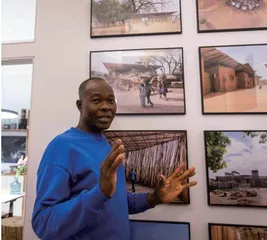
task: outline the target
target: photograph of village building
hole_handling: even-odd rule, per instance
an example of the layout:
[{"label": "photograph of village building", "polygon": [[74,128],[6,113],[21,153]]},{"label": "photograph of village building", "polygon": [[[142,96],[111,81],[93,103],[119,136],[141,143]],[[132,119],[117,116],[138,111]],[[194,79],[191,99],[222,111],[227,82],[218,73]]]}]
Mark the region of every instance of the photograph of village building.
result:
[{"label": "photograph of village building", "polygon": [[196,0],[198,9],[198,31],[201,32],[224,31],[261,30],[267,29],[267,0]]},{"label": "photograph of village building", "polygon": [[202,95],[203,113],[227,113],[231,114],[242,113],[249,113],[253,114],[258,113],[267,113],[267,45],[260,45],[231,46],[213,47],[200,47],[200,63]]},{"label": "photograph of village building", "polygon": [[[122,140],[125,148],[125,160],[124,162],[127,187],[127,191],[135,193],[140,193],[153,192],[160,180],[159,174],[163,174],[167,178],[171,175],[180,164],[185,163],[187,167],[187,140],[186,131],[105,131],[105,135],[109,141],[113,141],[118,138]],[[181,193],[173,203],[180,204],[190,204],[189,190],[186,190]]]},{"label": "photograph of village building", "polygon": [[236,225],[216,224],[209,224],[209,228],[210,240],[267,240],[267,226],[258,226],[240,225]]},{"label": "photograph of village building", "polygon": [[263,132],[254,132],[226,131],[222,132],[218,131],[204,131],[205,140],[206,160],[207,171],[208,177],[207,181],[208,187],[208,201],[210,205],[245,206],[267,207],[267,131]]},{"label": "photograph of village building", "polygon": [[118,51],[107,51],[103,52],[99,51],[91,52],[90,57],[91,69],[90,76],[104,79],[110,84],[114,91],[117,102],[117,114],[185,114],[184,80],[183,63],[183,52],[181,48],[173,48],[169,49],[128,50]]},{"label": "photograph of village building", "polygon": [[135,35],[173,33],[181,33],[181,23],[180,0],[92,0],[91,11],[91,37],[98,37]]}]

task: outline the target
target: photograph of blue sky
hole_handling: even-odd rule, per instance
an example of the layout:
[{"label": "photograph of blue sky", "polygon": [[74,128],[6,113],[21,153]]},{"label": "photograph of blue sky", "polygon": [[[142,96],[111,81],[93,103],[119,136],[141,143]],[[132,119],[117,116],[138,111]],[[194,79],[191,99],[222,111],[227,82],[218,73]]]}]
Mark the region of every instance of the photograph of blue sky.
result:
[{"label": "photograph of blue sky", "polygon": [[227,152],[224,154],[223,159],[227,163],[227,167],[218,171],[215,173],[209,170],[209,178],[215,179],[216,176],[224,176],[226,172],[230,173],[232,171],[236,171],[242,175],[251,175],[252,170],[259,170],[259,176],[267,176],[267,142],[263,143],[259,143],[260,138],[261,137],[257,136],[253,138],[247,136],[243,138],[243,132],[224,132],[224,135],[229,137],[231,141],[231,145],[226,148]]}]

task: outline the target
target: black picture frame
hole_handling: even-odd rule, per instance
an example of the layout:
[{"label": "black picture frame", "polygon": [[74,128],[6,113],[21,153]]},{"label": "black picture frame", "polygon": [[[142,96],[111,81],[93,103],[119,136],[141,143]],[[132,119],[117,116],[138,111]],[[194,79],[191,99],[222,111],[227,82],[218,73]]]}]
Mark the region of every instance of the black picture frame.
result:
[{"label": "black picture frame", "polygon": [[[249,20],[245,19],[240,19],[240,24],[244,25],[244,21],[251,22],[257,22],[258,18],[253,21],[253,17],[255,17],[255,13],[263,14],[267,11],[267,7],[266,2],[262,4],[265,10],[261,11],[257,8],[253,10],[247,10],[252,11],[252,15],[250,11],[246,16],[245,15],[247,12],[243,10],[235,8],[234,6],[227,6],[223,5],[223,2],[217,3],[218,6],[213,7],[211,6],[206,6],[206,9],[203,10],[203,15],[208,14],[208,18],[214,18],[208,22],[205,16],[201,16],[200,11],[200,6],[199,1],[201,0],[196,0],[196,5],[197,27],[197,33],[208,33],[229,32],[233,32],[254,31],[258,31],[267,30],[267,19],[265,19],[266,22],[261,26],[254,26],[256,27],[251,26],[243,27],[238,25],[238,17],[243,14],[245,17],[251,17]],[[225,19],[226,19],[232,23],[234,22],[238,26],[234,27],[218,27],[216,30],[214,25],[223,24]],[[225,8],[227,7],[232,8],[229,16],[225,15]],[[223,9],[222,16],[220,16],[220,9]],[[209,13],[214,10],[213,14]],[[204,25],[203,29],[200,25]],[[235,15],[236,11],[239,14]],[[214,1],[212,4],[216,4]],[[216,20],[219,23],[215,23]]]},{"label": "black picture frame", "polygon": [[[161,173],[167,177],[171,175],[178,166],[171,165],[164,169],[163,162],[164,160],[169,159],[176,161],[178,165],[185,162],[185,170],[189,168],[188,161],[188,139],[186,130],[107,130],[103,132],[109,142],[114,141],[111,139],[121,139],[124,145],[126,159],[124,163],[127,187],[127,191],[131,191],[131,183],[129,177],[132,167],[136,173],[136,184],[135,182],[136,193],[147,192],[153,192],[155,187],[160,179],[155,176]],[[153,149],[149,148],[155,147],[156,145],[161,146],[157,148],[157,154],[153,157],[158,157],[159,161],[155,164],[151,163],[147,168],[153,169],[149,173],[142,171],[143,163],[139,161],[139,162],[132,163],[129,159],[141,155],[143,160],[149,154],[153,154]],[[168,203],[172,205],[190,205],[190,188],[181,193],[176,201]],[[165,150],[167,149],[175,151],[172,155]],[[173,142],[167,145],[168,142],[179,139],[177,143]],[[156,172],[151,173],[155,167],[157,165]],[[148,149],[151,149],[145,152],[144,149]]]},{"label": "black picture frame", "polygon": [[[108,79],[111,85],[116,84],[113,89],[117,99],[117,107],[118,107],[116,115],[186,115],[186,107],[185,86],[184,81],[185,77],[184,68],[184,62],[183,47],[170,47],[168,48],[156,48],[134,49],[105,50],[97,51],[91,51],[90,54],[89,78],[98,77]],[[152,107],[148,105],[144,109],[141,105],[139,95],[139,89],[141,84],[148,80],[153,88],[151,92],[151,100],[156,99],[156,104],[154,101]],[[159,94],[158,87],[159,82],[162,81],[162,76],[164,71],[168,72],[168,76],[165,72],[165,82],[168,90],[172,86],[171,91],[167,92],[167,98],[165,99],[163,94]],[[160,53],[171,65],[171,69],[167,68],[166,62],[161,65],[157,64]],[[126,98],[129,102],[129,91],[133,89],[136,91],[130,100],[132,107],[138,109],[133,112],[127,103]],[[117,56],[119,63],[113,62],[107,62],[103,65],[103,58],[109,59],[113,59]],[[116,71],[127,72],[119,80]],[[129,71],[133,71],[137,71],[129,79]],[[129,62],[130,58],[132,63],[125,63],[124,57]],[[98,63],[94,59],[95,55],[99,58]],[[119,85],[120,90],[115,90]],[[145,99],[145,104],[148,104],[147,99]],[[149,64],[152,60],[155,64]],[[98,70],[100,66],[103,70]],[[117,94],[119,91],[121,98]],[[116,76],[111,76],[112,74],[116,74]],[[97,63],[99,66],[94,67]]]},{"label": "black picture frame", "polygon": [[[182,232],[176,227],[179,225],[186,225],[188,231],[187,238],[185,239],[184,236],[180,239],[176,236],[175,237],[175,238],[170,239],[169,236],[168,237],[165,232],[165,240],[166,239],[170,240],[191,240],[191,229],[190,222],[172,221],[153,220],[144,220],[130,219],[130,229],[131,227],[131,223],[141,223],[147,224],[145,223],[152,224],[163,224],[163,226],[169,224],[174,225],[174,230],[172,231],[168,231],[168,233],[172,233],[176,234],[180,232]],[[138,238],[138,240],[148,240],[148,238],[144,239],[145,238]],[[131,240],[137,240],[137,238],[131,238]],[[158,228],[154,227],[153,230],[158,230]],[[160,235],[158,239],[163,239]],[[157,235],[159,234],[155,233],[157,237],[159,236]],[[164,231],[160,231],[161,234]],[[151,232],[147,232],[148,235]],[[144,230],[147,231],[147,228]],[[154,238],[153,238],[153,239],[157,240]]]},{"label": "black picture frame", "polygon": [[[242,114],[249,115],[256,115],[267,114],[267,105],[265,111],[265,102],[263,97],[259,99],[257,96],[267,92],[267,61],[261,60],[264,53],[267,57],[267,43],[260,43],[258,44],[224,45],[204,46],[199,46],[199,65],[200,83],[201,95],[202,115],[238,115]],[[259,74],[263,74],[263,76],[257,75]],[[255,64],[257,66],[250,66]]]},{"label": "black picture frame", "polygon": [[[267,190],[267,173],[266,176],[261,173],[265,171],[262,163],[261,162],[267,154],[267,130],[204,130],[204,137],[205,158],[206,172],[207,196],[208,206],[218,206],[256,208],[267,208],[267,197],[266,200],[266,204],[262,205],[259,200]],[[244,164],[240,164],[235,158],[239,159],[239,161],[246,161],[247,169]],[[248,159],[254,159],[249,164]],[[253,158],[254,154],[259,158]],[[257,159],[258,164],[254,164]]]},{"label": "black picture frame", "polygon": [[[112,33],[113,32],[104,34],[103,33],[95,34],[93,32],[93,15],[94,9],[93,4],[93,0],[91,1],[90,14],[90,37],[93,38],[104,38],[121,37],[142,36],[161,35],[165,35],[182,34],[182,17],[181,0],[171,0],[174,1],[178,5],[176,9],[174,11],[164,12],[168,16],[166,17],[165,15],[163,19],[158,17],[163,11],[162,12],[158,11],[154,13],[154,17],[152,23],[157,23],[167,21],[171,21],[170,24],[174,24],[173,20],[174,21],[178,21],[179,26],[179,30],[166,31],[166,25],[164,26],[162,31],[160,32],[155,30],[153,31],[142,32],[134,34],[135,33],[125,33],[127,24],[125,23],[125,19],[122,20],[122,24],[118,26],[120,26],[120,30],[118,30],[116,34]],[[143,20],[148,20],[146,19],[150,17],[145,15],[153,14],[151,11],[147,13],[141,18],[141,22],[139,24],[144,24]],[[178,16],[179,17],[173,18],[173,17],[176,12]],[[135,22],[140,20],[138,16],[138,19],[135,20],[134,24],[138,24],[138,23]],[[146,23],[145,26],[146,27],[150,26],[146,24],[148,23]],[[103,10],[103,8],[101,8],[101,13]],[[150,25],[150,20],[148,22]]]},{"label": "black picture frame", "polygon": [[[224,234],[226,234],[226,232],[233,234],[235,230],[232,228],[241,228],[239,233],[239,234],[243,232],[242,229],[243,231],[242,227],[246,229],[246,231],[250,231],[250,233],[253,233],[250,228],[254,228],[253,229],[256,234],[257,229],[263,229],[264,233],[263,233],[266,238],[267,234],[267,226],[258,225],[254,225],[236,224],[218,223],[208,223],[209,235],[209,240],[218,240],[223,238],[218,238],[212,234],[212,229],[213,227],[217,227],[224,228]],[[241,234],[241,240],[244,240],[249,238],[243,238]],[[227,232],[225,228],[231,228],[228,230]],[[218,232],[217,230],[215,235],[218,234]],[[228,238],[226,238],[230,240],[232,239]],[[245,232],[244,234],[246,234]]]}]

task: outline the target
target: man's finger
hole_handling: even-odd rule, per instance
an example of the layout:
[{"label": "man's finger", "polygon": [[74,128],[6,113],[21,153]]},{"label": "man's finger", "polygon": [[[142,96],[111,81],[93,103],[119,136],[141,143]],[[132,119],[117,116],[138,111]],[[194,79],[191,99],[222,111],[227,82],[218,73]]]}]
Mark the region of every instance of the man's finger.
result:
[{"label": "man's finger", "polygon": [[197,181],[192,181],[194,182],[190,182],[188,183],[183,185],[183,189],[186,189],[191,187],[197,185]]},{"label": "man's finger", "polygon": [[115,172],[119,166],[124,160],[125,158],[124,154],[119,154],[119,155],[112,164],[111,166],[111,170],[113,170]]},{"label": "man's finger", "polygon": [[188,178],[189,178],[190,175],[195,172],[195,167],[192,167],[190,168],[186,171],[180,176],[177,178],[182,181]]},{"label": "man's finger", "polygon": [[161,182],[160,183],[164,186],[167,184],[167,180],[165,176],[162,174],[160,174]]},{"label": "man's finger", "polygon": [[177,177],[180,173],[185,167],[185,164],[184,163],[180,164],[180,165],[168,179],[169,180],[171,181],[172,180],[175,178],[177,178]]}]

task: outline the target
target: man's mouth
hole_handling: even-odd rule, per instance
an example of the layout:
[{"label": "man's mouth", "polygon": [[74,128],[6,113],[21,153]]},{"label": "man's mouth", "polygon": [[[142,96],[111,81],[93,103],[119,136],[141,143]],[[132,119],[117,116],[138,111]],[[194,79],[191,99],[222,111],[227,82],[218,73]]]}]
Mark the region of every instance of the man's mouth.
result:
[{"label": "man's mouth", "polygon": [[98,121],[101,123],[106,124],[104,123],[109,123],[111,120],[111,116],[107,115],[102,115],[104,116],[97,117]]}]

